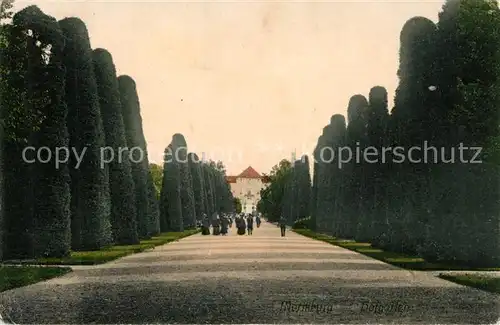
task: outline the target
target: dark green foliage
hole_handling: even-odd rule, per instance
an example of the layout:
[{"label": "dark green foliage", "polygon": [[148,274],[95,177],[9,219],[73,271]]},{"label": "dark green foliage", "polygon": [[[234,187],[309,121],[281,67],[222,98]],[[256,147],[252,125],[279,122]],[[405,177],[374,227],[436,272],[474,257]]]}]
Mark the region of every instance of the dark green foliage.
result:
[{"label": "dark green foliage", "polygon": [[294,229],[311,229],[312,225],[311,223],[312,221],[310,217],[306,217],[308,218],[302,218],[295,221],[292,227]]},{"label": "dark green foliage", "polygon": [[135,188],[135,194],[137,229],[140,238],[149,238],[152,234],[152,226],[155,222],[153,221],[149,211],[148,186],[147,182],[148,176],[148,164],[145,160],[145,150],[141,144],[142,124],[142,119],[140,119],[140,106],[135,81],[130,77],[125,75],[118,77],[118,82],[123,119],[125,127],[125,131],[127,146],[129,150],[132,172]]},{"label": "dark green foliage", "polygon": [[297,186],[296,182],[297,166],[297,161],[295,161],[292,166],[289,173],[288,172],[284,178],[284,191],[282,204],[281,211],[281,215],[286,219],[288,224],[293,224],[297,218]]},{"label": "dark green foliage", "polygon": [[[369,103],[363,95],[355,95],[350,100],[348,110],[348,128],[340,117],[324,129],[314,153],[316,159],[313,178],[311,226],[320,232],[332,234],[336,237],[371,243],[374,248],[382,248],[400,256],[420,256],[430,263],[445,265],[458,264],[469,267],[496,267],[500,266],[499,215],[500,200],[498,159],[500,151],[498,125],[500,54],[500,11],[497,1],[456,0],[446,2],[440,15],[438,26],[422,16],[413,18],[404,25],[401,36],[399,79],[394,108],[389,117],[387,103],[387,91],[381,86],[373,87],[369,93]],[[352,153],[360,154],[338,168],[319,159],[319,150],[325,146],[335,147],[340,145],[349,147]],[[459,145],[462,141],[466,145],[486,147],[484,153],[487,163],[475,164],[459,162]],[[271,178],[271,184],[263,193],[263,200],[258,204],[264,208],[271,188],[278,186],[278,180]],[[448,158],[455,149],[455,162],[444,164],[441,148],[446,149]],[[285,202],[293,185],[291,180],[287,187]],[[306,227],[301,219],[294,227]],[[471,150],[463,158],[468,159],[475,153]],[[398,151],[383,151],[382,147]],[[293,207],[296,202],[286,202]],[[427,161],[417,159],[426,157]]]},{"label": "dark green foliage", "polygon": [[152,176],[153,182],[155,188],[156,196],[159,201],[160,198],[160,194],[162,186],[163,178],[163,167],[159,165],[154,163],[150,163],[149,165],[149,169]]},{"label": "dark green foliage", "polygon": [[210,160],[207,165],[209,166],[210,172],[211,186],[214,192],[213,196],[214,212],[220,213],[228,213],[234,210],[233,202],[233,198],[230,186],[226,179],[225,170],[224,164],[220,161],[216,162]]},{"label": "dark green foliage", "polygon": [[188,151],[187,144],[183,135],[179,134],[174,134],[172,141],[176,149],[176,153],[174,154],[180,169],[180,186],[182,210],[183,224],[185,228],[191,228],[195,226],[196,222],[195,202],[193,188],[193,183],[188,160]]},{"label": "dark green foliage", "polygon": [[194,198],[196,217],[197,219],[201,219],[203,214],[207,213],[206,208],[206,199],[205,186],[203,174],[201,165],[202,163],[199,158],[195,153],[188,153],[188,161],[190,172],[192,179]]},{"label": "dark green foliage", "polygon": [[[388,112],[388,101],[386,89],[380,86],[376,86],[371,89],[369,95],[369,104],[367,133],[368,137],[367,141],[367,145],[375,148],[380,153],[380,157],[369,157],[370,163],[366,164],[364,170],[366,182],[364,188],[364,195],[365,201],[363,205],[363,216],[364,222],[371,224],[369,231],[369,236],[375,245],[381,244],[386,240],[385,236],[386,222],[384,215],[386,192],[387,185],[385,181],[388,177],[391,169],[388,169],[388,163],[382,155],[382,148],[387,146],[390,143],[386,137],[389,117]],[[396,166],[391,167],[396,168]]]},{"label": "dark green foliage", "polygon": [[364,171],[365,163],[362,157],[356,158],[356,150],[363,152],[367,145],[367,132],[366,127],[368,123],[368,102],[363,95],[358,94],[351,97],[347,109],[349,123],[347,129],[345,144],[350,147],[353,155],[352,159],[342,167],[343,171],[343,180],[346,184],[343,193],[343,214],[350,217],[345,224],[344,232],[350,237],[361,238],[364,236],[363,232],[364,228],[359,225],[364,222],[365,217],[361,215],[363,211],[360,204],[364,199],[363,195],[366,182]]},{"label": "dark green foliage", "polygon": [[105,136],[106,147],[111,148],[106,153],[114,152],[114,156],[105,157],[109,171],[109,178],[111,202],[111,220],[114,242],[121,244],[136,244],[139,240],[137,231],[137,227],[134,182],[132,176],[131,164],[128,156],[128,152],[124,151],[120,151],[120,148],[127,148],[127,144],[118,84],[116,77],[116,71],[111,54],[106,49],[97,49],[93,51],[93,58],[95,75],[97,82],[100,106]]},{"label": "dark green foliage", "polygon": [[260,211],[270,222],[278,221],[281,215],[282,215],[285,196],[285,190],[287,178],[291,172],[291,162],[285,159],[273,167],[268,177],[269,181],[269,185],[261,190],[260,195],[261,199],[257,205],[257,210]]},{"label": "dark green foliage", "polygon": [[160,217],[159,202],[158,194],[155,186],[152,172],[148,170],[148,183],[147,181],[148,189],[148,196],[149,212],[151,215],[151,232],[153,236],[159,234],[161,231]]},{"label": "dark green foliage", "polygon": [[310,165],[309,156],[305,155],[301,157],[300,163],[299,194],[298,193],[299,210],[298,214],[299,218],[304,218],[310,216],[311,194],[312,189],[310,169]]},{"label": "dark green foliage", "polygon": [[325,165],[326,172],[324,177],[326,178],[324,182],[325,190],[322,203],[324,207],[324,213],[326,220],[326,226],[329,231],[333,233],[338,232],[338,229],[341,229],[336,211],[340,209],[340,195],[342,180],[341,170],[345,162],[348,157],[345,153],[340,151],[340,147],[342,147],[345,141],[346,133],[346,121],[344,115],[337,114],[332,116],[330,122],[328,146],[332,148],[333,156],[329,158]]},{"label": "dark green foliage", "polygon": [[214,198],[215,194],[211,174],[211,170],[209,165],[204,163],[203,165],[202,163],[202,169],[205,187],[205,190],[207,198],[207,214],[210,218],[211,217],[215,211]]},{"label": "dark green foliage", "polygon": [[328,198],[328,187],[329,179],[328,179],[331,169],[329,167],[332,157],[332,145],[331,147],[332,131],[330,125],[324,127],[321,139],[322,141],[319,145],[318,174],[318,182],[316,196],[317,204],[316,211],[316,224],[317,230],[323,232],[327,231],[327,207],[325,203]]},{"label": "dark green foliage", "polygon": [[[35,6],[30,6],[15,14],[13,24],[25,30],[33,30],[32,48],[28,50],[30,68],[27,74],[28,85],[27,96],[32,104],[44,94],[46,98],[40,102],[40,110],[45,117],[33,139],[33,146],[37,148],[46,147],[51,150],[52,155],[56,155],[56,148],[68,147],[69,143],[68,133],[66,125],[67,108],[64,100],[65,92],[63,54],[65,43],[63,34],[56,20],[52,17],[46,15]],[[57,166],[53,163],[36,163],[33,175],[34,192],[33,211],[33,256],[38,257],[61,257],[69,255],[71,242],[69,173],[66,162]],[[43,49],[51,46],[50,54],[44,57],[39,49]]]},{"label": "dark green foliage", "polygon": [[316,230],[318,220],[317,219],[317,212],[318,202],[317,198],[318,194],[319,181],[318,174],[319,176],[321,146],[323,141],[323,136],[321,135],[318,139],[318,141],[313,153],[314,160],[313,171],[313,176],[312,187],[311,198],[310,211],[312,228],[310,229]]},{"label": "dark green foliage", "polygon": [[162,189],[160,197],[160,221],[161,231],[184,231],[182,202],[181,199],[181,177],[180,164],[176,161],[175,156],[176,147],[173,142],[165,149],[164,162],[164,173]]},{"label": "dark green foliage", "polygon": [[[3,228],[4,228],[3,253],[5,259],[29,257],[33,257],[33,241],[32,237],[33,205],[34,196],[32,177],[34,165],[23,161],[22,153],[27,144],[31,134],[38,128],[42,118],[42,114],[31,101],[38,100],[32,94],[28,97],[28,62],[35,56],[32,52],[36,50],[41,51],[34,44],[35,40],[24,32],[23,26],[13,25],[3,25],[1,35],[5,37],[8,47],[2,49],[2,59],[0,63],[3,71],[8,72],[0,80],[2,87],[0,97],[2,118],[4,123],[2,133],[3,138],[2,167],[4,173],[3,178],[4,188],[9,190],[4,191]],[[30,159],[34,156],[28,154],[26,158]],[[28,47],[32,53],[28,56]],[[35,117],[39,116],[40,120]]]},{"label": "dark green foliage", "polygon": [[500,11],[497,1],[485,1],[463,0],[461,1],[447,1],[439,17],[436,48],[438,48],[436,58],[438,66],[435,73],[440,91],[439,113],[442,118],[437,121],[446,125],[449,129],[445,145],[455,144],[461,141],[469,144],[482,145],[487,139],[498,135],[499,127],[498,121],[500,62]]},{"label": "dark green foliage", "polygon": [[291,223],[304,218],[309,217],[310,210],[311,188],[311,182],[309,170],[309,160],[307,156],[303,156],[300,160],[295,161],[290,173],[287,175],[283,202],[283,213],[287,220]]},{"label": "dark green foliage", "polygon": [[440,129],[438,134],[431,126],[437,121],[442,120],[436,106],[436,94],[429,89],[430,86],[437,86],[441,89],[435,74],[435,57],[436,27],[434,23],[425,17],[414,17],[407,21],[403,27],[400,36],[400,62],[398,71],[399,83],[395,97],[395,106],[391,114],[392,141],[399,144],[407,145],[416,144],[425,140],[434,141],[434,136],[443,136],[444,130]]},{"label": "dark green foliage", "polygon": [[70,141],[70,148],[74,148],[79,155],[84,152],[83,160],[79,164],[78,157],[71,153],[69,164],[71,180],[71,202],[72,250],[96,250],[109,243],[111,236],[111,230],[109,217],[110,203],[103,199],[105,193],[109,191],[108,180],[100,165],[100,153],[105,144],[104,134],[101,117],[98,92],[94,72],[92,54],[87,28],[79,18],[67,18],[58,22],[66,39],[66,46],[64,52],[64,64],[66,68],[66,102],[68,106],[68,114],[67,123]]},{"label": "dark green foliage", "polygon": [[216,162],[214,161],[210,161],[206,164],[209,168],[209,172],[210,186],[214,192],[212,196],[214,211],[211,213],[227,213],[233,211],[232,193],[231,192],[230,185],[227,183],[225,175],[225,168],[224,164],[220,161]]},{"label": "dark green foliage", "polygon": [[[138,99],[133,101],[137,104],[137,108],[138,108],[135,112],[135,119],[134,117],[135,124],[134,129],[136,129],[136,138],[137,146],[142,150],[143,154],[142,165],[142,175],[147,174],[148,204],[148,210],[147,215],[149,216],[148,225],[148,233],[153,236],[154,236],[160,233],[159,206],[154,191],[153,180],[149,174],[149,157],[148,153],[146,140],[144,134],[142,119],[140,112],[140,105],[137,93],[136,91],[134,96]],[[130,149],[130,144],[128,144]]]},{"label": "dark green foliage", "polygon": [[241,213],[242,211],[242,206],[241,202],[239,198],[233,198],[234,204],[234,212],[237,213]]}]

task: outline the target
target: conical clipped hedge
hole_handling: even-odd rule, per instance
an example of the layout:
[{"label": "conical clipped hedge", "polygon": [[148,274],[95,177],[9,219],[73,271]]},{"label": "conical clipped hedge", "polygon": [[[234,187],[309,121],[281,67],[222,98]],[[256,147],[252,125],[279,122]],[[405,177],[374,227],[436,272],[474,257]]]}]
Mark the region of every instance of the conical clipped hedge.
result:
[{"label": "conical clipped hedge", "polygon": [[139,242],[137,228],[135,185],[132,176],[132,171],[128,153],[120,150],[120,148],[127,148],[127,144],[121,106],[120,94],[116,77],[116,71],[111,54],[106,49],[95,49],[93,53],[94,68],[97,81],[100,105],[104,128],[107,148],[105,152],[110,154],[104,156],[104,162],[109,161],[109,178],[111,198],[111,218],[114,240],[120,244],[134,244]]},{"label": "conical clipped hedge", "polygon": [[310,206],[312,186],[311,185],[310,165],[308,156],[304,154],[301,158],[299,162],[298,179],[298,196],[297,194],[298,207],[297,218],[299,219],[304,218],[310,216]]},{"label": "conical clipped hedge", "polygon": [[330,127],[331,133],[330,145],[333,151],[333,158],[331,162],[328,166],[329,170],[328,187],[328,196],[326,197],[327,203],[326,207],[327,211],[328,222],[327,226],[331,233],[335,235],[334,231],[343,226],[336,214],[340,207],[340,192],[342,188],[341,184],[342,176],[342,165],[347,157],[342,154],[342,157],[339,157],[340,148],[344,146],[346,133],[346,121],[344,115],[337,114],[331,117]]},{"label": "conical clipped hedge", "polygon": [[328,186],[327,188],[328,181],[327,177],[329,176],[329,162],[331,158],[330,142],[331,136],[330,126],[328,125],[323,128],[323,131],[321,139],[322,141],[319,145],[319,154],[318,179],[317,195],[316,222],[317,229],[322,232],[326,231],[327,227],[326,207],[324,203],[326,202],[328,195]]},{"label": "conical clipped hedge", "polygon": [[[34,253],[33,248],[33,217],[34,185],[32,180],[35,165],[24,160],[22,154],[27,145],[31,145],[35,127],[39,126],[44,116],[37,110],[38,105],[25,105],[37,100],[31,88],[26,87],[27,80],[34,72],[31,68],[36,66],[29,62],[40,53],[40,48],[33,46],[36,41],[32,36],[28,36],[23,25],[16,24],[16,19],[12,25],[2,25],[2,31],[9,46],[1,49],[2,59],[0,63],[5,70],[12,72],[7,75],[2,75],[1,81],[4,88],[0,96],[3,124],[3,156],[4,188],[9,190],[4,190],[3,213],[3,255],[4,259],[32,258]],[[35,158],[35,153],[27,153],[26,158],[31,159]],[[25,14],[25,11],[20,11],[16,16]]]},{"label": "conical clipped hedge", "polygon": [[[434,107],[436,106],[434,94],[427,88],[439,81],[435,79],[434,72],[436,61],[436,54],[433,44],[436,39],[437,28],[433,21],[423,17],[413,17],[406,22],[400,33],[400,44],[398,76],[400,81],[395,93],[394,106],[392,113],[392,130],[391,139],[402,145],[409,145],[419,141],[424,136],[429,136],[437,131],[427,128],[436,122],[429,118],[432,114],[436,114],[435,118],[442,120]],[[425,129],[431,133],[426,134]],[[443,129],[438,132],[443,134]]]},{"label": "conical clipped hedge", "polygon": [[129,76],[123,75],[118,78],[123,118],[124,120],[127,143],[131,160],[132,171],[135,187],[138,233],[141,238],[148,238],[152,236],[151,227],[151,216],[149,212],[148,185],[147,186],[148,171],[145,167],[144,161],[145,155],[144,149],[142,148],[139,135],[142,130],[142,121],[138,121],[138,117],[140,110],[135,81]]},{"label": "conical clipped hedge", "polygon": [[175,158],[175,152],[177,148],[173,142],[165,149],[163,187],[162,185],[160,208],[161,214],[160,218],[161,218],[162,231],[184,231],[183,216],[183,211],[181,197],[181,166]]},{"label": "conical clipped hedge", "polygon": [[214,197],[215,194],[211,174],[211,169],[209,165],[203,162],[202,167],[203,175],[206,192],[207,198],[207,215],[211,218],[214,212],[215,212]]},{"label": "conical clipped hedge", "polygon": [[207,213],[206,208],[206,199],[205,186],[203,174],[202,169],[202,163],[199,158],[195,153],[188,153],[188,162],[192,178],[194,198],[196,215],[197,218],[200,219],[204,213]]},{"label": "conical clipped hedge", "polygon": [[[51,150],[52,158],[56,153],[56,148],[67,148],[69,144],[68,132],[66,127],[67,107],[64,101],[65,91],[65,71],[63,63],[64,36],[56,20],[52,17],[45,15],[37,6],[29,6],[14,16],[14,24],[22,27],[26,30],[32,30],[41,48],[51,45],[51,53],[48,62],[40,60],[40,51],[34,50],[31,63],[32,69],[27,76],[29,84],[28,98],[39,100],[41,94],[46,94],[46,98],[39,102],[44,118],[34,138],[33,144],[36,148],[45,147]],[[35,257],[64,257],[69,255],[71,243],[69,175],[67,163],[61,162],[57,167],[55,161],[51,159],[51,163],[36,163],[34,181],[35,196],[33,214],[33,251]]]},{"label": "conical clipped hedge", "polygon": [[72,250],[96,250],[109,243],[111,238],[111,230],[109,217],[110,203],[103,199],[109,190],[108,180],[100,165],[100,158],[101,148],[105,145],[96,80],[94,74],[92,52],[87,29],[83,21],[77,18],[67,18],[58,22],[66,39],[66,46],[64,52],[64,62],[66,69],[66,102],[68,106],[68,115],[67,122],[70,139],[70,148],[74,148],[78,154],[84,152],[83,160],[79,161],[73,153],[70,157],[71,197]]},{"label": "conical clipped hedge", "polygon": [[[372,224],[369,228],[369,237],[374,238],[374,244],[379,245],[383,240],[381,237],[385,236],[384,232],[386,228],[384,214],[386,206],[384,202],[386,196],[385,192],[389,184],[384,181],[389,177],[388,172],[395,167],[388,168],[389,164],[379,161],[378,163],[368,164],[365,169],[366,180],[365,185],[365,196],[364,213],[368,222]],[[383,147],[389,147],[389,141],[385,137],[387,130],[389,118],[387,89],[378,85],[370,89],[369,96],[369,105],[367,131],[368,139],[368,145],[379,149]]]},{"label": "conical clipped hedge", "polygon": [[183,223],[184,227],[187,228],[194,227],[196,222],[194,197],[192,181],[188,160],[188,153],[187,144],[183,135],[177,133],[173,135],[172,141],[177,150],[174,156],[179,164],[180,172],[180,185],[182,209]]},{"label": "conical clipped hedge", "polygon": [[318,183],[319,181],[318,176],[320,165],[319,163],[320,159],[320,147],[323,140],[321,135],[318,139],[317,144],[313,152],[314,161],[313,168],[313,176],[311,196],[310,209],[311,223],[313,230],[316,230],[317,220],[317,210],[318,202],[317,198],[318,194]]}]

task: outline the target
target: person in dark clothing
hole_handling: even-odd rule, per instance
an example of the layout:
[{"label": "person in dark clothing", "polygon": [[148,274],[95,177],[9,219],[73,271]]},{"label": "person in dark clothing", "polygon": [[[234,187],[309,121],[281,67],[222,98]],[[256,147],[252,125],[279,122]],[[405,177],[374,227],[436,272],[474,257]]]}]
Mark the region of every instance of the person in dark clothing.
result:
[{"label": "person in dark clothing", "polygon": [[213,221],[212,225],[213,229],[213,235],[220,235],[220,219],[218,215]]},{"label": "person in dark clothing", "polygon": [[257,215],[256,220],[256,224],[257,228],[259,228],[261,223],[261,219],[259,215]]},{"label": "person in dark clothing", "polygon": [[285,236],[286,228],[286,220],[282,215],[279,222],[279,223],[281,230],[281,236],[283,237]]},{"label": "person in dark clothing", "polygon": [[229,221],[227,216],[222,216],[221,221],[221,234],[223,235],[227,235],[228,231],[228,229]]},{"label": "person in dark clothing", "polygon": [[246,227],[245,218],[244,220],[243,216],[239,216],[236,220],[236,225],[238,229],[237,231],[238,235],[245,235],[246,231]]},{"label": "person in dark clothing", "polygon": [[210,235],[210,231],[209,226],[210,228],[210,222],[208,216],[204,215],[204,217],[202,221],[202,235]]},{"label": "person in dark clothing", "polygon": [[247,218],[247,227],[248,235],[252,235],[253,229],[253,219],[252,215],[249,215]]}]

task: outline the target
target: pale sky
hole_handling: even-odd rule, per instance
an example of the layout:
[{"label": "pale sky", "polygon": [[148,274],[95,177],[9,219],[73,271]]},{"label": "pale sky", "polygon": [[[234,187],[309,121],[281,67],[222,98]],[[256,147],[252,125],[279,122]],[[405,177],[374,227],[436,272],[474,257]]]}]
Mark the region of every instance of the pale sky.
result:
[{"label": "pale sky", "polygon": [[414,16],[423,16],[435,21],[444,1],[371,1],[319,2],[233,1],[229,2],[67,1],[17,1],[16,10],[35,3],[46,13],[58,19],[75,16],[86,22],[93,48],[106,48],[113,55],[118,74],[127,74],[134,78],[138,86],[144,130],[151,162],[160,162],[164,150],[174,133],[184,133],[190,151],[207,153],[207,157],[224,161],[229,174],[238,174],[251,164],[259,173],[267,173],[281,158],[290,158],[292,150],[311,155],[318,137],[333,114],[346,114],[347,103],[352,95],[359,93],[367,96],[371,86],[380,85],[387,88],[391,103],[397,83],[399,34],[405,21]]}]

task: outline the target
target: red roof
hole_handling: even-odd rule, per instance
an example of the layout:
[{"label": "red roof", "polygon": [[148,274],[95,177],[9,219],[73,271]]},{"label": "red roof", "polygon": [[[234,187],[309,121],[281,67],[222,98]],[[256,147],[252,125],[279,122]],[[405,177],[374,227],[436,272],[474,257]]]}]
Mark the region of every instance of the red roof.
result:
[{"label": "red roof", "polygon": [[248,168],[244,170],[241,174],[236,177],[240,178],[255,178],[259,179],[263,177],[262,176],[250,166]]},{"label": "red roof", "polygon": [[234,176],[226,176],[226,181],[229,183],[236,183],[236,178],[238,177]]}]

